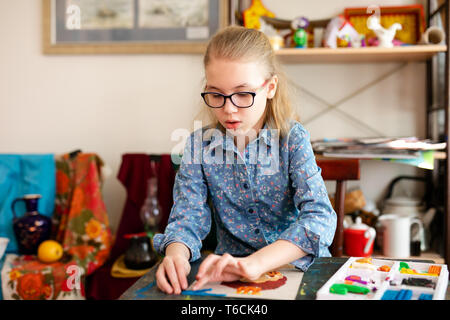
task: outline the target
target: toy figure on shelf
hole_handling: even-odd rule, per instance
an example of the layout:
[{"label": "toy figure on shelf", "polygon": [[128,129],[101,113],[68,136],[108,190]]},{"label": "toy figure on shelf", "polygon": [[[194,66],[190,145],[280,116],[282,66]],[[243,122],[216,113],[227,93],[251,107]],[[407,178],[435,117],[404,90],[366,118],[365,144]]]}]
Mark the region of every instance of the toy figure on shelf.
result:
[{"label": "toy figure on shelf", "polygon": [[369,29],[374,31],[379,41],[378,43],[378,47],[389,48],[394,47],[393,41],[397,30],[401,30],[402,28],[401,24],[397,23],[392,24],[387,30],[382,26],[381,26],[379,18],[376,16],[372,16],[367,19],[367,25]]},{"label": "toy figure on shelf", "polygon": [[243,11],[243,18],[244,26],[247,28],[260,29],[260,17],[262,16],[275,17],[275,14],[270,11],[263,5],[261,0],[252,0],[252,2],[251,6],[247,9]]},{"label": "toy figure on shelf", "polygon": [[298,17],[294,19],[293,19],[291,23],[291,28],[294,30],[293,39],[295,43],[297,48],[305,48],[307,47],[308,39],[308,35],[305,29],[309,26],[309,20],[304,17]]},{"label": "toy figure on shelf", "polygon": [[267,23],[262,19],[260,19],[260,28],[259,30],[265,34],[268,38],[274,50],[278,50],[283,47],[284,47],[284,39],[277,31],[273,26]]},{"label": "toy figure on shelf", "polygon": [[[324,46],[331,48],[338,48],[338,41],[340,47],[346,46],[359,47],[364,46],[363,38],[355,29],[350,22],[346,20],[343,16],[339,15],[331,20],[328,24],[324,36]],[[339,40],[344,40],[340,42]]]}]

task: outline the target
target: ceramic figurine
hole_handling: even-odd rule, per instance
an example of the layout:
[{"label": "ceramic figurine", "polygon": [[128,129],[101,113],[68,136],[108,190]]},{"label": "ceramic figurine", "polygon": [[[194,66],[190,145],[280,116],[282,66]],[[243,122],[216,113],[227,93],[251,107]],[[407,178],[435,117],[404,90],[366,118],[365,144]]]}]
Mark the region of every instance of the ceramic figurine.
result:
[{"label": "ceramic figurine", "polygon": [[291,28],[296,31],[294,31],[293,39],[296,44],[297,49],[298,48],[306,48],[307,46],[308,39],[308,35],[305,29],[309,26],[309,20],[304,17],[298,17],[294,19],[293,19],[291,23]]},{"label": "ceramic figurine", "polygon": [[373,30],[379,41],[378,43],[378,47],[389,48],[394,47],[393,41],[396,34],[397,30],[401,30],[402,28],[401,24],[397,23],[392,24],[387,30],[382,26],[381,26],[379,18],[375,16],[372,16],[367,19],[367,25],[370,30]]},{"label": "ceramic figurine", "polygon": [[352,24],[341,15],[332,19],[328,24],[324,34],[324,46],[330,48],[337,48],[338,39],[346,40],[349,46],[356,47],[362,47],[361,43],[362,39],[361,36],[352,25]]}]

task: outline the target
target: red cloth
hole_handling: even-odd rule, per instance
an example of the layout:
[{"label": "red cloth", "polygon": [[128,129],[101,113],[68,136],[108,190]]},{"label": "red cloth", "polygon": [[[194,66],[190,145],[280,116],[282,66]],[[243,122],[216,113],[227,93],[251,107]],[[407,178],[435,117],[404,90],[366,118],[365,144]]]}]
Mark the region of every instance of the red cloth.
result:
[{"label": "red cloth", "polygon": [[159,228],[162,233],[167,225],[168,218],[173,204],[173,187],[176,173],[173,167],[170,154],[161,154],[159,160],[154,168],[151,167],[150,156],[147,154],[124,154],[122,157],[122,162],[118,174],[118,178],[127,190],[127,196],[113,247],[108,262],[87,279],[86,292],[87,299],[104,300],[111,300],[119,298],[121,294],[133,284],[139,278],[115,278],[110,275],[112,266],[116,259],[125,253],[129,245],[129,240],[125,239],[123,235],[134,233],[144,232],[144,227],[139,216],[140,209],[143,204],[147,194],[147,180],[155,175],[155,170],[158,180],[158,199],[161,206],[162,214],[162,218]]}]

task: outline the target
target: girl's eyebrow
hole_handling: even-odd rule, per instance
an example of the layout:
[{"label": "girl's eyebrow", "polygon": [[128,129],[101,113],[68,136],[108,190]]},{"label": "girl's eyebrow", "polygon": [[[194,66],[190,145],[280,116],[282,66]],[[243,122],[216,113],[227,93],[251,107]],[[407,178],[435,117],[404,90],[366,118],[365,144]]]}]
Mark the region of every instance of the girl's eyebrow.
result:
[{"label": "girl's eyebrow", "polygon": [[[233,88],[233,90],[235,89],[239,89],[247,87],[248,87],[250,86],[246,83],[242,83],[244,84],[241,84]],[[222,91],[221,89],[213,86],[208,85],[204,88],[210,90],[215,90]]]}]

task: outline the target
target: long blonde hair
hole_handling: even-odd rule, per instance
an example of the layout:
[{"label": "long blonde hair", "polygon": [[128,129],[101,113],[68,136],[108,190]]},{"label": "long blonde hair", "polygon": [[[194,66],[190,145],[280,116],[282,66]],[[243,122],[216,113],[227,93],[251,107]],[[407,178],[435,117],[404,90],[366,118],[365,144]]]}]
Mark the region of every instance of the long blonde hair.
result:
[{"label": "long blonde hair", "polygon": [[213,58],[224,58],[234,61],[238,60],[243,61],[255,61],[260,62],[266,69],[267,77],[277,75],[278,79],[277,89],[273,98],[268,100],[266,107],[265,118],[265,123],[271,128],[280,130],[280,136],[283,137],[287,135],[291,127],[291,120],[295,120],[299,121],[299,117],[293,108],[290,97],[290,90],[288,80],[281,68],[276,58],[275,53],[266,35],[258,30],[237,26],[229,26],[218,32],[210,41],[207,47],[203,60],[205,69]]}]

